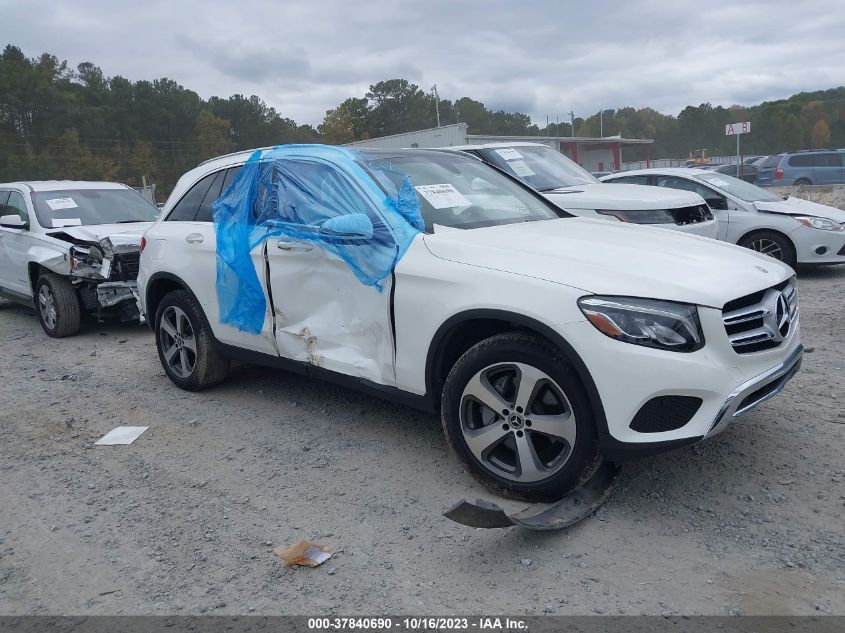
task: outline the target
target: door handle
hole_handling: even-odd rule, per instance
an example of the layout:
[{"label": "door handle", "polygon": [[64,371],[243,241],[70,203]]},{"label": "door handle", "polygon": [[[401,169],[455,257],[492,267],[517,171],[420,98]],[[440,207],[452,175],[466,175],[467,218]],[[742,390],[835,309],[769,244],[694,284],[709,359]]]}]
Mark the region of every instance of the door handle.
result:
[{"label": "door handle", "polygon": [[277,245],[278,249],[290,252],[307,252],[313,250],[313,245],[308,243],[295,241],[278,240]]},{"label": "door handle", "polygon": [[203,243],[204,239],[203,235],[199,233],[191,233],[185,237],[185,241],[192,244],[197,243]]}]

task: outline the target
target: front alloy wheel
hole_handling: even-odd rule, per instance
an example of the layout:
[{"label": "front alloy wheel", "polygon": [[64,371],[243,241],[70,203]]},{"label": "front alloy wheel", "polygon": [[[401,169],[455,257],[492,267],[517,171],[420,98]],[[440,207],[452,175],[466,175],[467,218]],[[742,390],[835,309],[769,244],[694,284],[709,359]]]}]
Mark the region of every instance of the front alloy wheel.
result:
[{"label": "front alloy wheel", "polygon": [[494,335],[474,345],[459,358],[446,378],[441,401],[441,412],[444,432],[452,448],[472,475],[499,494],[528,501],[545,501],[559,499],[589,479],[601,463],[592,407],[580,379],[562,350],[544,338],[528,332],[514,331]]},{"label": "front alloy wheel", "polygon": [[509,480],[530,483],[546,479],[558,471],[567,463],[576,442],[577,428],[572,406],[561,388],[549,375],[533,366],[522,363],[504,363],[489,366],[476,373],[463,390],[460,412],[461,431],[469,450],[485,467]]}]

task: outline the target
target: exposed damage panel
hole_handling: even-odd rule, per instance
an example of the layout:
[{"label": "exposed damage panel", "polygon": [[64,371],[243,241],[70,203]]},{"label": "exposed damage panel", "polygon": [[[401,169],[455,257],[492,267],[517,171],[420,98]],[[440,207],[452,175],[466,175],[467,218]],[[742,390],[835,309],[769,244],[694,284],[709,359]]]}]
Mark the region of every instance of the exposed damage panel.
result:
[{"label": "exposed damage panel", "polygon": [[100,227],[66,227],[61,231],[51,232],[50,236],[70,243],[70,280],[78,288],[85,309],[99,314],[108,309],[118,308],[123,320],[135,320],[141,316],[137,301],[137,276],[139,267],[141,232],[119,233],[102,237],[96,232],[88,229]]}]

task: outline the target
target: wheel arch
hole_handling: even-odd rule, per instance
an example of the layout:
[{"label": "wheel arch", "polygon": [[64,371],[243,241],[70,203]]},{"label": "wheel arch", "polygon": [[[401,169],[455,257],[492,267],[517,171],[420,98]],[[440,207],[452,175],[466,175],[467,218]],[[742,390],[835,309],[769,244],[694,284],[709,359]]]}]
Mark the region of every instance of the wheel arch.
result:
[{"label": "wheel arch", "polygon": [[609,434],[606,417],[600,395],[589,370],[577,352],[562,336],[549,326],[533,318],[517,313],[495,309],[472,309],[453,315],[438,328],[432,340],[427,354],[425,371],[426,391],[430,396],[435,408],[439,410],[440,396],[449,370],[464,352],[478,342],[500,332],[516,329],[532,332],[544,338],[561,350],[572,365],[588,396],[595,418],[600,440]]},{"label": "wheel arch", "polygon": [[191,294],[201,307],[201,304],[196,296],[187,284],[179,276],[166,272],[157,272],[152,275],[146,285],[144,300],[144,305],[146,309],[147,322],[154,328],[153,322],[159,305],[163,297],[169,292],[176,290],[183,290]]}]

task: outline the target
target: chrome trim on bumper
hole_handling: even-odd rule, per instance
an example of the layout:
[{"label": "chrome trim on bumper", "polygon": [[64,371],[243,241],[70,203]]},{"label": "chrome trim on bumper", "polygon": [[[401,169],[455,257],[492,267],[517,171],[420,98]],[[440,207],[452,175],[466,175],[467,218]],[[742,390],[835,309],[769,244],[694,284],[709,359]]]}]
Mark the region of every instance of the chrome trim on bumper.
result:
[{"label": "chrome trim on bumper", "polygon": [[[719,433],[726,428],[732,419],[740,416],[781,392],[790,379],[800,370],[804,348],[800,344],[785,361],[740,385],[729,395],[719,411],[705,438],[711,437]],[[777,383],[773,388],[760,397],[748,403],[743,404],[745,399],[756,391],[773,383]]]}]

